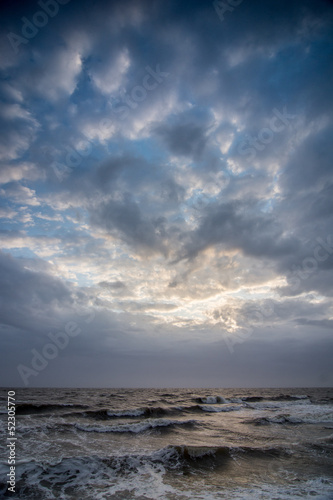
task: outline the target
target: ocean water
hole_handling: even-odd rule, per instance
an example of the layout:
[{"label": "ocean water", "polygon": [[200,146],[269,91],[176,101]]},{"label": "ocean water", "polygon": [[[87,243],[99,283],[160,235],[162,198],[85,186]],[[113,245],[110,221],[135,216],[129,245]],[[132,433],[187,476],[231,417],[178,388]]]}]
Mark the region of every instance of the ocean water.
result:
[{"label": "ocean water", "polygon": [[8,468],[6,389],[1,389],[1,428],[0,497],[26,500],[63,499],[95,500],[118,499],[184,500],[241,499],[333,499],[333,389],[296,389],[16,389],[16,494],[8,492],[6,483]]}]

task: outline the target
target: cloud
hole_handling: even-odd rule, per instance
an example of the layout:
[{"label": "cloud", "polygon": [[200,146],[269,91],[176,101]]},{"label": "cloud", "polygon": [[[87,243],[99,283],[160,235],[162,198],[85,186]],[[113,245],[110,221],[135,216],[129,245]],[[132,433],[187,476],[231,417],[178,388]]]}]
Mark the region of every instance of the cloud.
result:
[{"label": "cloud", "polygon": [[176,155],[193,157],[195,159],[199,158],[205,146],[206,140],[205,135],[205,131],[202,127],[191,124],[184,124],[180,125],[177,125],[173,127],[165,127],[161,126],[156,128],[156,133],[165,140],[166,143],[172,154]]},{"label": "cloud", "polygon": [[1,166],[0,175],[0,184],[6,184],[15,181],[20,181],[24,179],[35,180],[42,175],[38,171],[34,164],[28,163],[20,163],[18,164],[13,163],[9,164],[5,164]]},{"label": "cloud", "polygon": [[19,158],[28,148],[36,136],[39,125],[37,120],[33,117],[29,111],[23,108],[20,104],[14,103],[2,105],[0,111],[0,125],[3,131],[0,144],[0,160],[7,161]]},{"label": "cloud", "polygon": [[59,279],[43,271],[30,270],[27,266],[27,262],[24,264],[10,255],[3,252],[0,255],[1,280],[0,287],[2,300],[1,311],[1,324],[19,328],[24,331],[29,331],[33,334],[40,332],[49,325],[53,325],[56,317],[56,309],[59,307],[65,309],[73,302],[72,291]]},{"label": "cloud", "polygon": [[[333,12],[329,2],[306,0],[299,2],[241,2],[222,22],[212,2],[106,1],[92,3],[71,0],[15,53],[6,34],[22,32],[22,17],[33,19],[37,3],[10,2],[0,20],[3,49],[0,56],[0,125],[3,132],[0,144],[1,243],[4,251],[0,256],[4,353],[7,382],[16,380],[15,363],[35,346],[42,346],[48,334],[71,320],[81,324],[82,333],[38,384],[55,384],[56,376],[90,383],[85,368],[70,368],[74,358],[96,370],[94,384],[114,380],[121,385],[150,382],[146,366],[162,371],[156,384],[220,384],[221,379],[233,385],[272,383],[330,383],[329,363],[332,284],[332,166],[331,31]],[[94,325],[80,321],[78,310],[94,311]],[[231,335],[236,339],[234,357],[227,346]],[[311,351],[319,358],[305,371],[304,360],[311,361]],[[236,337],[250,325],[253,330],[247,338]]]},{"label": "cloud", "polygon": [[291,156],[280,178],[280,184],[286,194],[297,192],[298,195],[304,191],[308,191],[312,192],[327,186],[330,180],[332,182],[333,175],[331,161],[333,153],[333,147],[329,139],[332,135],[333,131],[332,127],[328,126],[316,132],[305,138],[304,142],[298,147],[296,152]]},{"label": "cloud", "polygon": [[116,53],[115,57],[112,57],[110,61],[109,59],[104,66],[100,67],[101,65],[95,69],[91,69],[92,74],[92,78],[95,84],[100,91],[106,94],[111,94],[118,91],[128,70],[130,66],[130,60],[128,55],[128,51],[126,49],[121,52]]},{"label": "cloud", "polygon": [[0,207],[0,218],[9,219],[13,219],[17,214],[17,212],[7,207]]},{"label": "cloud", "polygon": [[117,281],[111,282],[103,281],[97,284],[100,286],[100,287],[112,290],[124,289],[127,286],[121,281]]},{"label": "cloud", "polygon": [[29,188],[18,183],[13,182],[7,185],[5,189],[1,189],[1,194],[6,196],[15,202],[32,206],[39,206],[40,204],[36,196],[35,191]]},{"label": "cloud", "polygon": [[92,214],[91,218],[92,224],[103,228],[112,234],[114,233],[130,245],[135,247],[139,251],[165,251],[163,243],[163,220],[152,218],[147,218],[143,216],[138,205],[130,199],[125,199],[120,201],[110,200],[100,205]]},{"label": "cloud", "polygon": [[81,55],[77,50],[70,47],[53,47],[47,52],[39,48],[33,52],[33,65],[25,68],[19,73],[16,83],[16,87],[20,88],[23,96],[26,98],[32,96],[36,99],[48,99],[51,103],[60,99],[70,96],[75,90],[82,67]]},{"label": "cloud", "polygon": [[297,250],[298,244],[297,239],[283,236],[283,227],[275,220],[271,216],[262,214],[256,208],[257,204],[255,200],[250,200],[246,202],[239,201],[213,206],[207,209],[205,214],[202,219],[198,228],[190,233],[188,240],[185,244],[181,258],[195,258],[199,253],[207,248],[220,244],[224,244],[227,249],[238,249],[249,255],[265,258],[276,258],[293,252]]}]

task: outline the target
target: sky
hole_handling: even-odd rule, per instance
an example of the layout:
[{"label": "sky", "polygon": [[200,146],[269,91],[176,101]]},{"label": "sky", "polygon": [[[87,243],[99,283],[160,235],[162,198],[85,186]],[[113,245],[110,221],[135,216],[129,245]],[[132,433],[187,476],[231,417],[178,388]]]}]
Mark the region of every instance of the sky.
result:
[{"label": "sky", "polygon": [[1,2],[0,31],[0,238],[0,330],[1,348],[0,385],[14,387],[233,387],[331,386],[333,382],[333,162],[332,78],[333,74],[333,3],[325,0],[232,0],[224,1],[128,0],[114,1],[44,0]]}]

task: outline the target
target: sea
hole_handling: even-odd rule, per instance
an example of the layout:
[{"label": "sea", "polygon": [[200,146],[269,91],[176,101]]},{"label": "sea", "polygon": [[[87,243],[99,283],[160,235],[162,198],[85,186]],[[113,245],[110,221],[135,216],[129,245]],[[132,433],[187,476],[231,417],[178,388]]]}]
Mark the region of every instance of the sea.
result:
[{"label": "sea", "polygon": [[237,499],[251,500],[310,499],[333,499],[333,388],[214,389],[15,389],[15,492],[8,491],[8,421],[7,402],[9,389],[1,389],[1,428],[0,497],[16,499],[140,500]]}]

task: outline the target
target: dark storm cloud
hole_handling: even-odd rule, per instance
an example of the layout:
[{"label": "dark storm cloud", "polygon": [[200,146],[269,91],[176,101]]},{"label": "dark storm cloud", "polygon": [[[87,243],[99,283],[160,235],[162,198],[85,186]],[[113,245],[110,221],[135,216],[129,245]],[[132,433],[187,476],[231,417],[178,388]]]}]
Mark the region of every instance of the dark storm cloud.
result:
[{"label": "dark storm cloud", "polygon": [[0,125],[2,132],[0,146],[0,160],[5,161],[14,160],[25,153],[30,143],[35,137],[38,127],[38,122],[25,107],[15,102],[9,102],[4,104],[0,108]]},{"label": "dark storm cloud", "polygon": [[48,304],[54,301],[66,303],[71,301],[71,292],[59,278],[53,278],[48,274],[41,272],[32,271],[26,266],[20,265],[18,261],[11,256],[2,252],[0,256],[1,279],[2,283],[1,290],[5,291],[3,299],[10,301],[15,298],[16,307],[21,308],[29,296],[32,301],[34,296],[44,304]]},{"label": "dark storm cloud", "polygon": [[208,209],[202,219],[198,229],[189,234],[189,240],[185,245],[185,249],[181,258],[193,258],[197,256],[199,252],[216,245],[220,244],[224,244],[226,248],[236,248],[247,254],[259,257],[269,257],[273,259],[297,251],[299,243],[295,238],[283,236],[283,228],[280,223],[270,216],[260,213],[255,201],[242,202],[238,201],[212,207]]},{"label": "dark storm cloud", "polygon": [[193,159],[197,159],[200,155],[204,147],[206,142],[203,129],[195,125],[190,124],[186,125],[179,125],[172,128],[163,129],[159,126],[156,131],[165,141],[171,152],[176,155],[193,157]]},{"label": "dark storm cloud", "polygon": [[[316,292],[326,297],[333,297],[333,287],[332,270],[333,264],[331,259],[329,263],[330,264],[328,270],[319,269],[319,264],[317,269],[314,265],[311,270],[304,271],[301,260],[298,266],[294,265],[291,267],[287,275],[288,285],[277,289],[277,292],[282,296],[297,296],[305,293]],[[325,267],[322,264],[321,267]]]},{"label": "dark storm cloud", "polygon": [[[333,169],[332,165],[333,149],[333,145],[331,139],[333,135],[333,128],[331,125],[306,138],[291,157],[280,178],[280,183],[285,193],[289,194],[293,193],[298,195],[305,191],[314,193],[317,197],[318,188],[328,188],[328,183],[333,181]],[[330,199],[329,192],[327,192],[325,198]]]},{"label": "dark storm cloud", "polygon": [[195,111],[185,112],[170,120],[170,123],[156,126],[153,132],[159,136],[173,155],[177,156],[183,156],[198,160],[201,156],[207,141],[207,134],[211,118],[205,110],[196,109]]},{"label": "dark storm cloud", "polygon": [[166,179],[162,182],[161,187],[161,195],[163,199],[164,200],[169,201],[169,202],[178,204],[184,200],[184,197],[185,191],[184,187],[178,184],[174,179],[170,178],[171,179]]},{"label": "dark storm cloud", "polygon": [[73,304],[74,300],[74,291],[61,280],[51,275],[43,270],[43,266],[38,265],[36,269],[31,270],[29,266],[36,267],[36,261],[30,264],[29,260],[20,261],[1,251],[0,259],[1,324],[11,327],[16,327],[23,331],[28,331],[33,335],[37,332],[44,334],[46,328],[57,323],[56,312],[57,308],[65,310]]},{"label": "dark storm cloud", "polygon": [[327,329],[332,330],[333,326],[333,320],[326,319],[320,320],[311,320],[303,318],[299,318],[297,321],[298,324],[302,325],[317,326]]},{"label": "dark storm cloud", "polygon": [[105,203],[100,205],[92,215],[91,219],[93,224],[104,228],[112,233],[120,234],[121,238],[139,251],[143,249],[148,251],[155,250],[163,251],[163,242],[164,230],[163,226],[164,220],[160,218],[146,218],[142,215],[139,205],[133,201],[129,197],[121,201],[110,200]]}]

